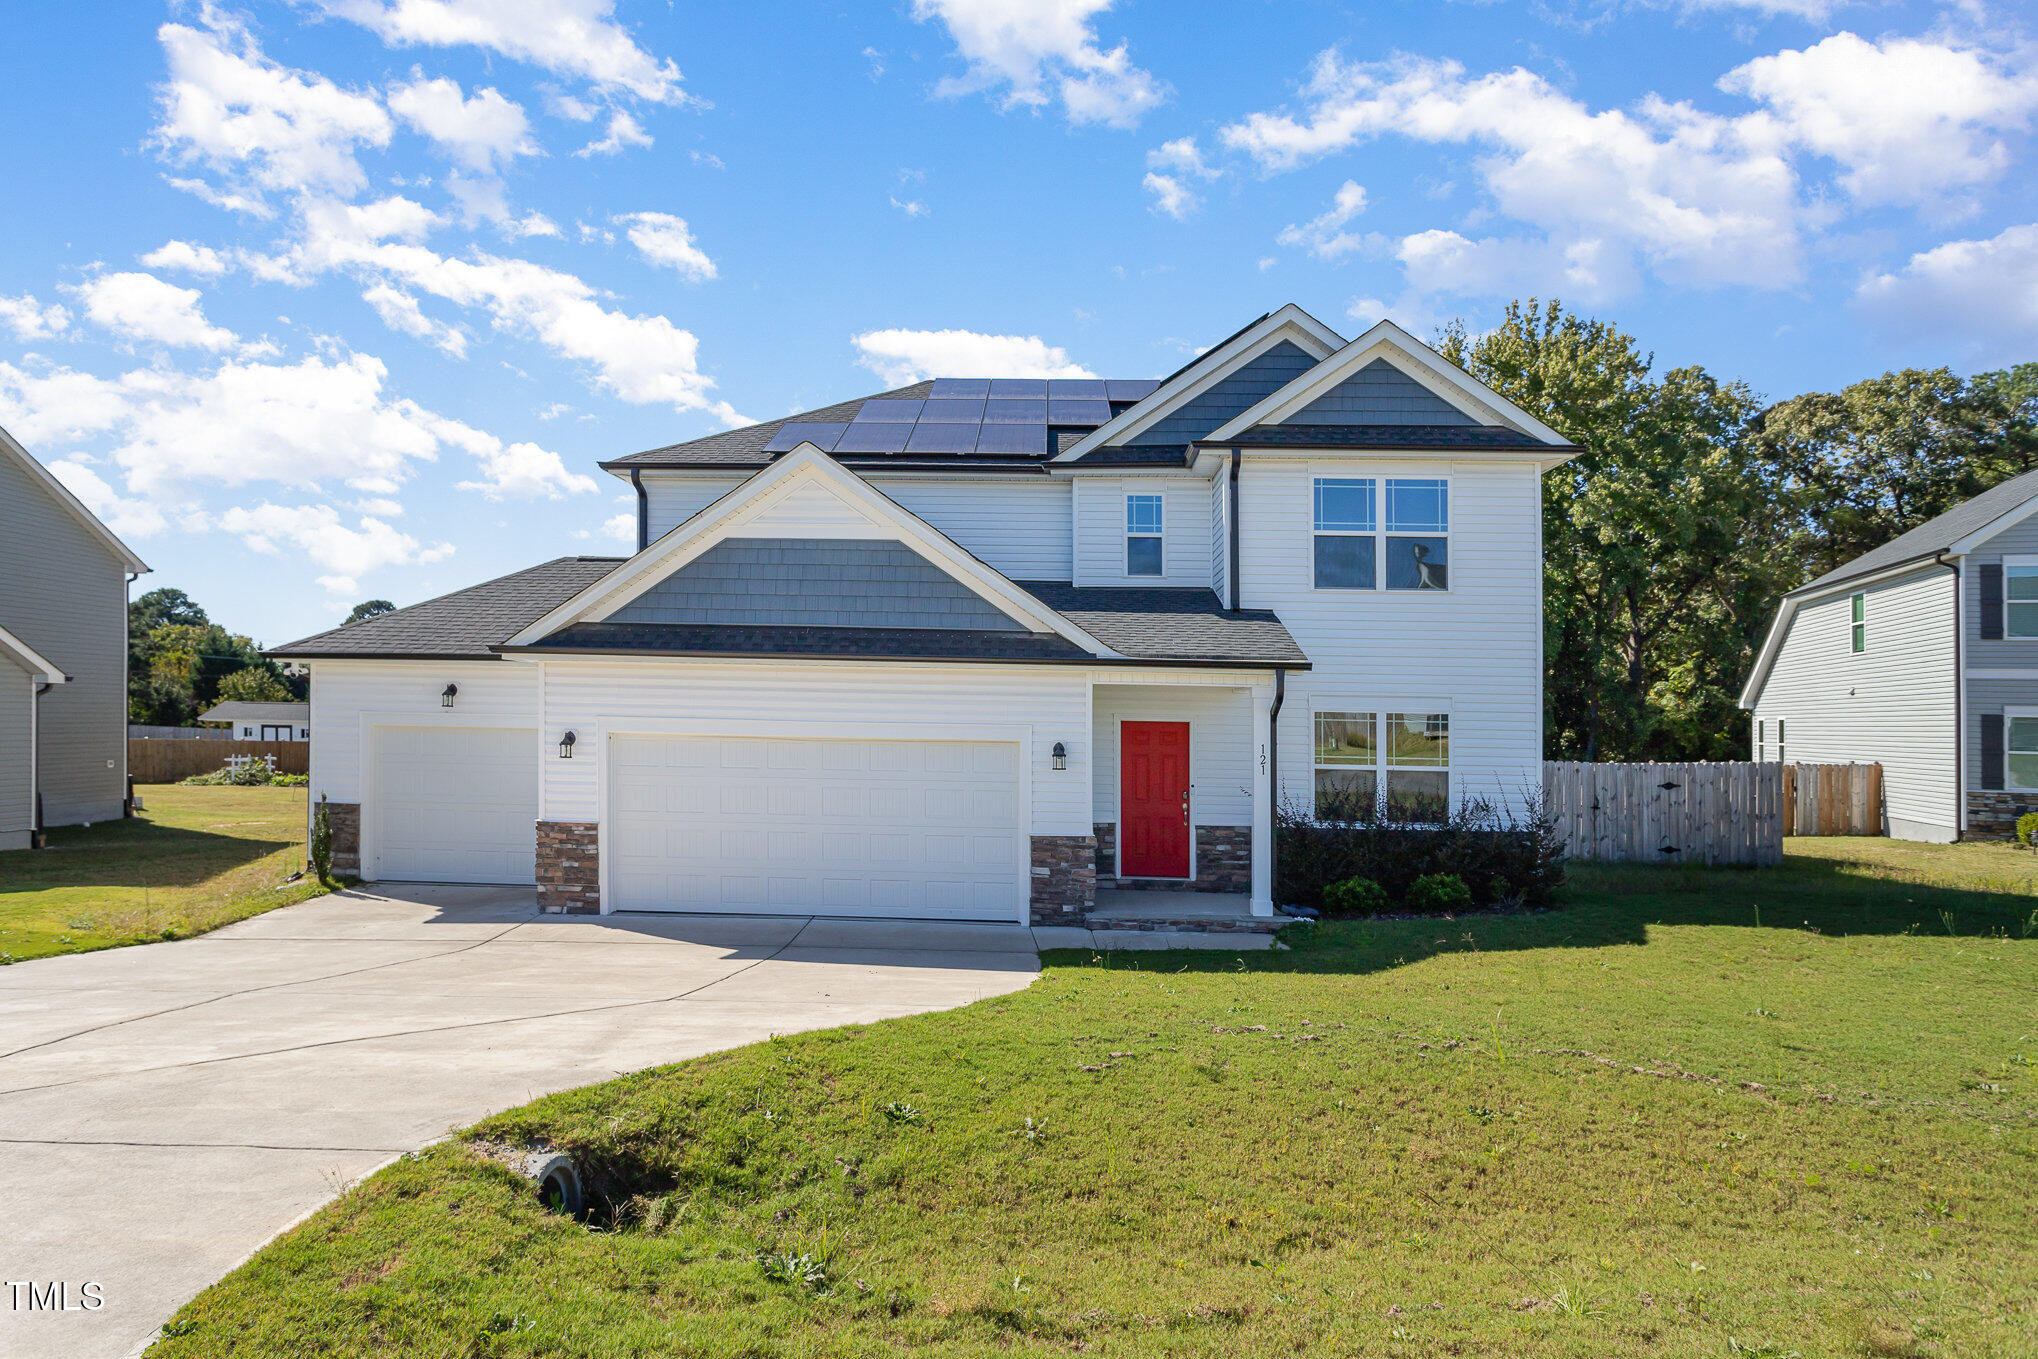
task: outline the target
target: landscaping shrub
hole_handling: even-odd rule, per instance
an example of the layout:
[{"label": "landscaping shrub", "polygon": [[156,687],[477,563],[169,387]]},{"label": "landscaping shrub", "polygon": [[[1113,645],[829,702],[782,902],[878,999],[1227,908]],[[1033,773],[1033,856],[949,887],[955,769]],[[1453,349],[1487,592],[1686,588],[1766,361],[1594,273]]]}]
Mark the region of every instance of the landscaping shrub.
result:
[{"label": "landscaping shrub", "polygon": [[2016,838],[2019,843],[2027,847],[2034,847],[2034,837],[2038,837],[2038,812],[2024,814],[2017,819],[2015,830]]},{"label": "landscaping shrub", "polygon": [[1376,882],[1366,878],[1355,877],[1331,884],[1324,891],[1322,909],[1331,916],[1360,917],[1381,914],[1387,910],[1389,901],[1386,891]]},{"label": "landscaping shrub", "polygon": [[225,766],[207,773],[189,776],[181,781],[184,785],[201,786],[262,786],[299,787],[308,785],[308,776],[298,774],[276,773],[265,761],[251,760],[237,766]]},{"label": "landscaping shrub", "polygon": [[1472,904],[1472,893],[1462,878],[1454,873],[1431,873],[1418,878],[1411,886],[1405,903],[1410,911],[1420,914],[1453,914],[1469,909]]},{"label": "landscaping shrub", "polygon": [[1469,891],[1472,906],[1546,908],[1563,877],[1561,842],[1537,790],[1525,798],[1519,812],[1505,812],[1486,801],[1470,798],[1435,821],[1418,824],[1381,817],[1369,798],[1338,819],[1320,818],[1285,803],[1277,809],[1276,898],[1281,902],[1315,907],[1329,916],[1348,914],[1330,899],[1330,888],[1358,877],[1379,885],[1390,900],[1407,903],[1416,880],[1433,874],[1454,874]]}]

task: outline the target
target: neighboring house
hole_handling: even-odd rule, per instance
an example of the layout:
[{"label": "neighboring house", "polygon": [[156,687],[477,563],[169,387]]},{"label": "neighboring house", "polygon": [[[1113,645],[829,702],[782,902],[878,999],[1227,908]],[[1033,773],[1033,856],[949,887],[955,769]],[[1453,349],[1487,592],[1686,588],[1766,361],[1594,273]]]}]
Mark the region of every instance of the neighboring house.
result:
[{"label": "neighboring house", "polygon": [[27,848],[44,826],[88,823],[123,815],[126,800],[127,608],[129,581],[149,569],[8,433],[0,429],[0,646],[0,850]]},{"label": "neighboring house", "polygon": [[238,740],[285,742],[305,742],[310,740],[310,703],[293,702],[225,701],[199,715],[199,723],[224,723],[230,738]]},{"label": "neighboring house", "polygon": [[2038,517],[2038,472],[2011,479],[1784,596],[1739,703],[1753,714],[1754,758],[1792,762],[1877,762],[1883,767],[1886,831],[1893,837],[1931,841],[2011,834],[2018,815],[2038,809]]},{"label": "neighboring house", "polygon": [[1390,323],[1348,342],[1292,305],[1261,318],[1162,381],[940,379],[603,463],[638,491],[640,549],[630,558],[567,557],[274,650],[311,668],[313,795],[330,799],[338,861],[370,878],[534,882],[546,909],[785,912],[1047,922],[1078,918],[1101,884],[1234,893],[1272,914],[1271,830],[1277,801],[1308,812],[1317,791],[1382,798],[1410,817],[1474,797],[1516,804],[1541,786],[1541,475],[1579,450]]}]

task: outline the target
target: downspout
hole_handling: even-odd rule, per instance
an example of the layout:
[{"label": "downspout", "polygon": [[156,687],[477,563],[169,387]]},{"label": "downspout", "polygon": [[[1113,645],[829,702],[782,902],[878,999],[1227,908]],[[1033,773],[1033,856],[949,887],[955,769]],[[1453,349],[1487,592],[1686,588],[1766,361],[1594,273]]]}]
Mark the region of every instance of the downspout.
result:
[{"label": "downspout", "polygon": [[637,535],[636,546],[639,553],[643,552],[648,545],[648,497],[641,479],[641,470],[634,467],[630,469],[630,479],[636,494],[637,506]]},{"label": "downspout", "polygon": [[1965,723],[1963,652],[1965,604],[1961,570],[1958,561],[1946,561],[1946,554],[1943,550],[1934,554],[1935,563],[1946,568],[1952,573],[1955,595],[1954,660],[1954,710],[1955,714],[1954,755],[1956,799],[1954,831],[1956,843],[1965,838],[1967,775],[1964,759]]},{"label": "downspout", "polygon": [[132,676],[129,672],[132,657],[131,614],[132,599],[131,594],[132,586],[139,578],[140,572],[127,572],[124,590],[122,666],[124,681],[121,697],[122,722],[121,727],[121,785],[123,792],[123,819],[131,819],[134,814],[134,797],[127,739],[127,724]]},{"label": "downspout", "polygon": [[30,720],[30,740],[29,761],[32,823],[30,835],[30,848],[41,849],[46,847],[43,807],[39,784],[39,718],[41,697],[53,687],[53,682],[46,681],[36,687],[32,696]]},{"label": "downspout", "polygon": [[1241,596],[1239,580],[1240,552],[1239,482],[1241,460],[1240,449],[1234,448],[1230,451],[1228,479],[1229,569],[1229,608],[1235,612],[1239,609]]},{"label": "downspout", "polygon": [[1269,840],[1268,849],[1272,862],[1270,866],[1270,895],[1278,889],[1279,781],[1278,738],[1278,720],[1285,698],[1285,668],[1276,667],[1274,671],[1274,695],[1269,707],[1268,752],[1269,786]]}]

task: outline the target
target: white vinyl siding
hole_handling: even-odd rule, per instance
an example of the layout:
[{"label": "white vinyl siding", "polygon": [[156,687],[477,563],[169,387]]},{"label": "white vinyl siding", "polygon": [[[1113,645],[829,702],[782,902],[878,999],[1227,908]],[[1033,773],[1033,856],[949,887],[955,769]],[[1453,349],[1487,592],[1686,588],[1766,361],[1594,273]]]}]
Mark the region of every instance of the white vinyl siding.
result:
[{"label": "white vinyl siding", "polygon": [[[1949,571],[1929,565],[1916,572],[1803,604],[1794,615],[1752,714],[1765,737],[1766,755],[1796,763],[1880,762],[1891,832],[1904,838],[1950,840],[1958,824],[1955,770],[1954,591]],[[1865,651],[1852,651],[1853,595],[1860,593],[1869,630]]]},{"label": "white vinyl siding", "polygon": [[1129,686],[1099,683],[1093,702],[1094,790],[1095,818],[1100,824],[1117,822],[1120,778],[1118,728],[1120,721],[1188,722],[1191,728],[1192,823],[1201,826],[1246,826],[1251,824],[1251,751],[1253,716],[1248,689],[1176,685]]},{"label": "white vinyl siding", "polygon": [[[535,719],[539,708],[536,667],[517,663],[464,661],[430,662],[327,660],[311,662],[311,703],[310,796],[314,804],[321,793],[339,804],[363,801],[363,715],[416,726],[455,725],[471,719]],[[447,682],[459,685],[454,708],[443,709],[440,696]]]},{"label": "white vinyl siding", "polygon": [[[745,478],[740,476],[716,477],[656,477],[648,474],[643,477],[648,513],[649,539],[653,541],[740,485]],[[633,541],[626,550],[635,551]]]},{"label": "white vinyl siding", "polygon": [[[1074,479],[1075,584],[1079,586],[1129,586],[1212,587],[1211,556],[1201,531],[1186,531],[1188,526],[1206,523],[1210,486],[1204,479],[1185,473],[1171,476],[1117,477],[1086,475]],[[1156,494],[1163,496],[1166,531],[1162,575],[1132,576],[1127,569],[1127,495]]]},{"label": "white vinyl siding", "polygon": [[[1534,466],[1453,463],[1447,467],[1362,457],[1304,459],[1248,454],[1240,479],[1243,606],[1275,610],[1313,663],[1311,671],[1290,673],[1279,723],[1279,801],[1306,814],[1313,802],[1312,712],[1449,712],[1451,725],[1450,793],[1455,802],[1473,796],[1520,809],[1525,794],[1540,790],[1542,761],[1540,475]],[[1431,479],[1449,476],[1453,559],[1450,591],[1318,590],[1313,587],[1313,483],[1317,477]]]},{"label": "white vinyl siding", "polygon": [[33,744],[33,713],[35,681],[6,654],[0,654],[0,850],[26,849],[33,826],[33,800],[30,775]]}]

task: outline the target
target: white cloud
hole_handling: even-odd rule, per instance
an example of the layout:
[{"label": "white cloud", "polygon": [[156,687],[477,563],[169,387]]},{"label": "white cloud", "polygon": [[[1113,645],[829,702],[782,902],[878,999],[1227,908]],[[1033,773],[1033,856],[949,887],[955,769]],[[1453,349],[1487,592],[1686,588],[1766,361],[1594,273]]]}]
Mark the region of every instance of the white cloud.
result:
[{"label": "white cloud", "polygon": [[140,263],[150,268],[179,270],[213,278],[224,273],[231,267],[228,258],[212,248],[174,239],[139,259]]},{"label": "white cloud", "polygon": [[436,321],[424,313],[416,297],[386,283],[376,283],[361,294],[387,327],[426,341],[453,357],[465,358],[468,337],[456,327]]},{"label": "white cloud", "polygon": [[604,136],[573,153],[577,157],[591,157],[595,155],[616,155],[628,147],[650,147],[654,140],[631,114],[618,110],[612,113]]},{"label": "white cloud", "polygon": [[1470,239],[1452,230],[1430,230],[1403,237],[1392,249],[1404,268],[1412,296],[1389,310],[1405,315],[1416,308],[1419,298],[1431,295],[1495,296],[1538,289],[1589,303],[1599,303],[1631,292],[1639,285],[1626,254],[1593,239],[1564,244],[1546,239],[1499,237]]},{"label": "white cloud", "polygon": [[649,211],[618,215],[611,219],[616,225],[625,227],[627,237],[647,262],[675,269],[684,276],[697,281],[713,279],[717,273],[715,263],[697,246],[687,222],[675,215]]},{"label": "white cloud", "polygon": [[895,196],[890,196],[889,201],[891,206],[900,211],[909,219],[924,217],[930,212],[927,205],[923,200],[915,199],[902,200]]},{"label": "white cloud", "polygon": [[936,376],[1087,378],[1096,374],[1071,361],[1063,348],[1048,345],[1037,336],[995,335],[956,329],[938,331],[891,329],[868,332],[851,337],[859,352],[858,362],[893,387]]},{"label": "white cloud", "polygon": [[[159,89],[160,119],[154,136],[170,155],[183,162],[196,161],[231,177],[247,181],[208,191],[221,206],[244,206],[259,202],[261,190],[359,192],[368,181],[355,153],[363,147],[386,147],[394,129],[389,116],[374,95],[343,89],[323,76],[289,69],[265,57],[245,28],[208,7],[205,30],[167,23],[158,31],[169,65],[169,80]],[[183,188],[191,181],[171,181]]]},{"label": "white cloud", "polygon": [[21,341],[31,341],[56,335],[67,328],[70,319],[67,310],[59,304],[42,305],[33,295],[8,296],[0,295],[0,324]]},{"label": "white cloud", "polygon": [[391,46],[479,46],[559,74],[585,80],[600,89],[663,103],[684,103],[680,71],[670,59],[659,60],[644,50],[614,18],[614,0],[318,0],[326,12],[366,26]]},{"label": "white cloud", "polygon": [[636,537],[637,523],[636,515],[631,512],[621,512],[604,521],[602,528],[608,537],[617,541],[634,545]]},{"label": "white cloud", "polygon": [[1206,180],[1218,177],[1223,172],[1206,164],[1194,137],[1185,137],[1167,141],[1147,154],[1148,171],[1141,184],[1154,198],[1154,210],[1183,221],[1200,206],[1201,199],[1191,186],[1192,180]]},{"label": "white cloud", "polygon": [[1148,72],[1131,63],[1126,43],[1104,50],[1091,20],[1110,7],[1111,0],[914,0],[913,15],[917,21],[937,18],[945,24],[969,68],[964,76],[945,78],[936,89],[942,95],[968,94],[1003,88],[1006,107],[1042,108],[1059,99],[1071,124],[1099,122],[1129,128],[1165,99],[1168,90]]},{"label": "white cloud", "polygon": [[1500,212],[1543,231],[1560,251],[1578,244],[1602,255],[1606,276],[1625,272],[1638,254],[1661,279],[1688,284],[1790,285],[1800,274],[1800,214],[1795,180],[1776,121],[1762,114],[1733,120],[1650,97],[1632,111],[1591,109],[1523,69],[1472,78],[1455,62],[1406,58],[1383,64],[1351,63],[1333,50],[1319,55],[1305,89],[1304,114],[1256,113],[1222,130],[1225,144],[1254,158],[1267,171],[1280,171],[1346,149],[1379,134],[1399,134],[1428,143],[1469,144],[1485,151],[1478,168]]},{"label": "white cloud", "polygon": [[1150,170],[1143,178],[1142,186],[1154,199],[1153,209],[1177,220],[1185,220],[1201,203],[1200,197],[1177,176]]},{"label": "white cloud", "polygon": [[2038,68],[2018,70],[1994,54],[1924,40],[1892,37],[1874,43],[1844,31],[1804,50],[1784,51],[1748,62],[1721,78],[1719,87],[1765,105],[1793,142],[1842,166],[1841,185],[1863,203],[1917,203],[1995,179],[2011,162],[2001,134],[2026,128],[2038,103]]},{"label": "white cloud", "polygon": [[1861,312],[1896,338],[1951,337],[1997,361],[2025,357],[2038,341],[2038,224],[2015,225],[1988,239],[1952,241],[1913,255],[1900,271],[1873,275],[1861,284],[1854,299]]},{"label": "white cloud", "polygon": [[251,508],[232,507],[218,517],[218,528],[241,537],[252,550],[268,555],[282,555],[292,549],[324,572],[318,583],[335,594],[355,594],[360,576],[389,566],[432,563],[449,557],[455,550],[450,542],[427,546],[372,515],[360,518],[356,526],[346,525],[332,506],[313,504],[286,506],[263,502]]},{"label": "white cloud", "polygon": [[167,528],[167,520],[162,508],[144,499],[121,496],[93,469],[77,457],[49,462],[48,469],[116,535],[125,538],[146,538]]},{"label": "white cloud", "polygon": [[208,323],[202,311],[199,291],[174,285],[144,272],[119,272],[100,275],[70,289],[90,321],[127,338],[146,342],[219,351],[234,347],[239,342],[232,331]]},{"label": "white cloud", "polygon": [[1300,226],[1290,224],[1277,235],[1279,244],[1306,247],[1311,254],[1320,259],[1333,260],[1361,250],[1365,239],[1344,229],[1367,205],[1366,190],[1355,181],[1346,180],[1334,196],[1332,206],[1319,216]]},{"label": "white cloud", "polygon": [[391,87],[388,99],[389,110],[408,125],[421,132],[451,158],[477,174],[492,174],[519,156],[535,154],[539,148],[530,135],[530,125],[522,107],[491,88],[478,89],[472,97],[464,96],[458,83],[446,77],[428,79],[416,71],[410,84]]},{"label": "white cloud", "polygon": [[1194,137],[1183,137],[1168,141],[1148,153],[1147,162],[1150,167],[1168,169],[1199,178],[1212,178],[1221,173],[1206,163]]},{"label": "white cloud", "polygon": [[494,435],[449,418],[433,417],[431,431],[450,445],[459,447],[475,458],[480,468],[480,477],[457,483],[457,489],[481,492],[491,499],[516,498],[558,498],[567,493],[593,493],[599,486],[588,476],[568,471],[557,453],[528,442],[506,444]]}]

